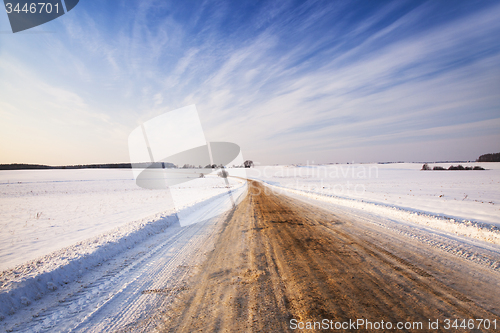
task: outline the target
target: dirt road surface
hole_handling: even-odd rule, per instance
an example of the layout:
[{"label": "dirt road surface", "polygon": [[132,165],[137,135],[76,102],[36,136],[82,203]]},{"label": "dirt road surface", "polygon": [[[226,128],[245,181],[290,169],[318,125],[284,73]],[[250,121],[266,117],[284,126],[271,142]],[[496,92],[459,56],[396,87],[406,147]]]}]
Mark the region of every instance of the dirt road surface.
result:
[{"label": "dirt road surface", "polygon": [[[384,238],[385,231],[361,226],[347,216],[330,212],[283,195],[270,193],[262,183],[250,181],[250,194],[227,216],[214,249],[174,302],[164,309],[158,330],[172,332],[266,332],[299,331],[300,323],[317,322],[325,319],[331,324],[360,320],[393,325],[391,330],[384,329],[372,330],[379,332],[476,331],[493,332],[493,326],[489,330],[477,329],[479,321],[475,322],[475,330],[446,328],[446,319],[455,320],[486,319],[500,327],[499,309],[500,299],[498,285],[486,284],[484,276],[500,281],[498,272],[486,271],[459,258],[420,247],[409,240],[395,241],[393,236]],[[363,326],[345,328],[337,331],[373,331]],[[439,330],[428,329],[429,320],[439,323]],[[406,323],[408,329],[396,330],[397,322]],[[418,330],[418,323],[422,323],[422,329]]]}]

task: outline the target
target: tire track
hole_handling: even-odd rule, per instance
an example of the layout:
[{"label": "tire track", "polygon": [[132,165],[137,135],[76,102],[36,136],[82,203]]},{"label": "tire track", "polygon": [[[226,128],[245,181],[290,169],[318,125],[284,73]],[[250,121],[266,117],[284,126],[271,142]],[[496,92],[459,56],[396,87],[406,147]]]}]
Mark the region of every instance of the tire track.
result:
[{"label": "tire track", "polygon": [[[251,193],[227,217],[215,248],[204,264],[201,272],[190,280],[190,289],[183,291],[172,305],[164,309],[167,313],[158,329],[171,332],[214,331],[290,331],[290,319],[307,322],[325,319],[336,321],[364,319],[374,322],[421,322],[425,325],[431,320],[482,318],[500,321],[499,317],[483,306],[473,301],[476,291],[490,286],[482,285],[469,288],[467,294],[446,284],[435,276],[444,276],[448,271],[441,269],[439,260],[412,252],[412,260],[407,259],[404,242],[399,248],[396,243],[384,247],[370,240],[372,236],[352,219],[348,219],[290,198],[268,192],[261,183],[249,181]],[[452,258],[459,263],[460,258]]]},{"label": "tire track", "polygon": [[[25,317],[24,321],[15,323],[7,330],[11,332],[116,332],[127,328],[141,321],[141,327],[154,327],[158,325],[155,321],[158,317],[155,310],[167,302],[171,302],[185,286],[185,282],[198,268],[207,249],[213,248],[213,241],[219,230],[218,220],[211,220],[185,227],[172,227],[116,257],[110,260],[72,284],[68,284],[67,289],[62,289],[51,299],[46,300],[32,311],[32,316]],[[143,291],[168,288],[173,291],[167,294],[157,293],[142,293]]]}]

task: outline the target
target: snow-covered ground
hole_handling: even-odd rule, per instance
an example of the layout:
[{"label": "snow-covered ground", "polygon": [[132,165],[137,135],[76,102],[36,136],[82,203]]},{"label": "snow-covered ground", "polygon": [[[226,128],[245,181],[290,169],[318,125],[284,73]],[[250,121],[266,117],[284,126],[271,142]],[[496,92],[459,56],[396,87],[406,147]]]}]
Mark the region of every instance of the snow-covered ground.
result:
[{"label": "snow-covered ground", "polygon": [[169,191],[153,190],[145,190],[135,185],[131,171],[124,169],[99,170],[93,169],[82,169],[80,170],[25,170],[0,172],[0,242],[0,270],[4,270],[85,240],[137,220],[142,220],[160,212],[172,212],[173,206]]},{"label": "snow-covered ground", "polygon": [[[271,185],[277,191],[284,190],[346,207],[369,211],[397,219],[409,221],[438,229],[450,231],[462,236],[468,236],[500,245],[500,163],[462,163],[463,166],[481,166],[488,170],[436,171],[421,171],[422,164],[412,163],[393,163],[391,164],[346,164],[291,166],[263,166],[252,169],[249,173],[249,177],[262,180]],[[431,168],[438,166],[448,167],[458,163],[443,163],[439,164],[428,164]]]},{"label": "snow-covered ground", "polygon": [[[80,170],[46,170],[0,171],[0,328],[10,331],[108,331],[126,327],[127,323],[137,322],[151,308],[157,308],[183,288],[182,282],[189,274],[185,267],[195,267],[212,245],[222,220],[216,218],[180,228],[176,212],[192,221],[221,213],[221,207],[229,207],[246,193],[246,182],[241,178],[229,178],[232,196],[228,196],[224,180],[215,176],[180,184],[170,190],[147,190],[136,186],[131,170],[84,169]],[[373,225],[461,257],[496,271],[500,271],[500,192],[500,163],[479,163],[486,171],[420,171],[422,164],[403,163],[399,164],[359,164],[256,167],[247,171],[249,177],[265,181],[271,190],[280,191],[325,209],[340,211],[366,224],[367,231]]]},{"label": "snow-covered ground", "polygon": [[186,280],[203,260],[205,254],[213,249],[214,241],[220,229],[222,219],[212,219],[184,227],[177,225],[170,225],[163,230],[152,232],[136,243],[130,242],[111,257],[105,259],[95,258],[93,265],[81,265],[80,270],[70,267],[63,269],[76,274],[69,279],[61,280],[61,274],[41,274],[37,278],[18,282],[16,287],[1,293],[2,320],[0,322],[0,332],[113,332],[126,329],[127,325],[139,323],[145,332],[158,325],[155,318],[150,315],[161,309],[164,302],[172,302],[176,295],[185,288]]},{"label": "snow-covered ground", "polygon": [[[139,248],[150,247],[162,249],[166,246],[165,239],[179,224],[176,213],[189,217],[193,213],[199,221],[221,213],[221,207],[231,207],[232,202],[242,198],[247,184],[243,179],[227,178],[232,196],[228,196],[228,189],[224,180],[214,175],[177,185],[170,190],[150,190],[137,187],[130,169],[84,169],[80,170],[25,170],[0,172],[0,307],[0,321],[8,317],[11,321],[4,321],[4,325],[12,325],[12,319],[19,315],[28,306],[36,310],[40,302],[46,303],[53,293],[76,281],[84,281],[105,263],[127,261],[129,255],[123,255]],[[189,234],[185,241],[186,245],[203,232],[202,227],[186,227],[197,232],[177,231],[173,233]],[[46,324],[51,327],[53,320],[49,319]],[[190,245],[193,250],[198,246]]]},{"label": "snow-covered ground", "polygon": [[[156,190],[142,189],[136,185],[130,169],[80,169],[78,170],[32,170],[0,171],[0,271],[4,270],[105,233],[113,235],[130,232],[148,221],[152,221],[175,213],[175,208],[186,208],[218,194],[226,192],[224,180],[216,177],[206,178],[198,185],[192,182],[178,185],[183,191],[176,191],[175,207],[170,190]],[[230,178],[232,185],[242,183]]]}]

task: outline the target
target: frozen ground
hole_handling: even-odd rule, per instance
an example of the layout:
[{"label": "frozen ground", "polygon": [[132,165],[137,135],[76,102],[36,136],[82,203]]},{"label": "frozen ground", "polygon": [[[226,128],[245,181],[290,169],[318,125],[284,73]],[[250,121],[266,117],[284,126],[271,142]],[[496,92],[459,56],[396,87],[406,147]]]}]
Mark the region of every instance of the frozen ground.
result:
[{"label": "frozen ground", "polygon": [[[353,208],[383,215],[397,219],[428,226],[432,228],[450,231],[462,236],[470,237],[500,245],[500,163],[463,163],[464,166],[474,166],[479,165],[488,170],[481,171],[421,171],[422,164],[410,163],[395,163],[393,164],[354,164],[256,167],[249,172],[250,177],[262,180],[271,185],[276,190],[284,190],[326,202],[330,202],[342,207]],[[441,164],[430,164],[431,168],[437,165],[448,168],[452,163]]]},{"label": "frozen ground", "polygon": [[[75,292],[75,282],[82,287],[92,283],[103,265],[111,265],[117,275],[121,267],[129,266],[130,258],[149,257],[166,250],[173,251],[166,245],[180,242],[179,235],[185,235],[182,245],[190,247],[188,253],[197,249],[201,243],[193,245],[192,241],[204,233],[201,227],[180,228],[176,212],[188,217],[195,213],[200,221],[206,216],[215,216],[221,212],[220,207],[230,207],[231,203],[225,181],[217,176],[210,176],[178,185],[173,190],[148,190],[137,187],[129,170],[107,170],[88,169],[82,170],[0,171],[0,264],[0,319],[7,330],[25,320],[27,310],[29,319],[46,310],[46,305],[53,301],[60,302],[62,293],[67,298]],[[230,178],[229,183],[234,200],[243,194],[247,184],[243,180]],[[56,316],[33,328],[53,327]],[[116,282],[123,287],[133,276],[120,272],[124,280]],[[88,313],[82,308],[89,302],[80,300],[75,309],[80,313]],[[189,255],[185,253],[179,260],[189,260]],[[111,292],[107,282],[105,292]]]},{"label": "frozen ground", "polygon": [[[181,228],[174,213],[174,200],[181,213],[199,219],[200,214],[219,213],[220,208],[232,204],[223,181],[217,177],[181,184],[174,191],[144,190],[135,185],[130,170],[42,170],[6,172],[0,173],[1,206],[0,259],[6,269],[0,274],[0,328],[6,331],[52,332],[83,331],[105,332],[126,329],[129,324],[147,328],[155,326],[154,310],[169,302],[185,287],[183,283],[202,261],[205,253],[213,248],[213,242],[220,229],[221,218],[215,218]],[[355,219],[368,231],[375,225],[398,235],[403,240],[410,239],[463,258],[495,272],[500,271],[498,216],[500,165],[482,163],[487,171],[420,171],[420,164],[356,165],[257,167],[248,175],[263,180],[274,189],[334,212],[339,210]],[[244,197],[246,183],[241,179],[230,179],[233,199]]]}]

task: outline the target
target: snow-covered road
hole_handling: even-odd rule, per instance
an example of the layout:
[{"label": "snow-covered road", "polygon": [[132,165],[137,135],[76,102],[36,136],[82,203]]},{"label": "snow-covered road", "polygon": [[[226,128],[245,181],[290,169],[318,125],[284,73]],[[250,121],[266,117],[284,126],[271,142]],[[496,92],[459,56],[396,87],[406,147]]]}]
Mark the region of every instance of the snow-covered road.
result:
[{"label": "snow-covered road", "polygon": [[[158,332],[286,332],[294,329],[312,331],[330,330],[345,331],[447,331],[444,325],[435,330],[428,326],[428,321],[443,323],[447,320],[481,318],[488,321],[491,331],[497,331],[500,318],[499,298],[500,272],[490,265],[481,266],[481,262],[464,260],[460,253],[444,251],[436,244],[445,244],[451,247],[459,245],[460,241],[444,231],[436,235],[431,229],[419,228],[413,234],[409,224],[398,227],[397,222],[382,216],[331,206],[304,197],[276,194],[261,182],[250,181],[250,193],[226,220],[213,252],[209,254],[199,273],[189,281],[188,289],[179,296],[174,305],[161,307],[166,312]],[[489,254],[474,240],[469,241],[462,244],[473,252],[499,259],[500,247],[488,244]],[[133,331],[143,331],[139,323],[128,327]],[[359,323],[360,319],[370,323],[352,326],[348,323]],[[371,324],[382,321],[388,325],[384,327]],[[302,328],[292,323],[303,322]],[[489,332],[482,327],[476,331]],[[326,318],[326,323],[335,323],[323,327]],[[412,324],[402,326],[403,321]],[[432,240],[434,245],[424,241]],[[462,330],[451,328],[452,332]],[[311,323],[310,328],[304,323]]]},{"label": "snow-covered road", "polygon": [[[358,223],[363,228],[368,231],[381,228],[389,232],[383,234],[384,241],[388,242],[400,240],[416,241],[418,243],[423,244],[421,248],[428,247],[459,257],[484,267],[489,270],[500,272],[500,245],[482,241],[472,238],[458,235],[452,230],[440,230],[405,219],[400,216],[387,216],[385,211],[373,211],[348,207],[325,201],[314,199],[305,195],[298,194],[291,191],[279,192],[320,209],[325,209],[334,213],[340,213],[345,214]],[[415,248],[415,252],[419,252],[419,248]],[[391,234],[393,238],[389,238]]]},{"label": "snow-covered road", "polygon": [[[16,173],[17,182],[5,181],[11,174],[3,174],[4,181],[0,186],[4,200],[1,209],[6,228],[0,232],[0,259],[23,263],[0,273],[0,331],[15,332],[101,332],[126,330],[151,331],[164,317],[162,311],[167,311],[178,294],[190,287],[186,280],[196,273],[206,254],[212,250],[226,215],[181,228],[171,207],[165,207],[167,195],[157,191],[137,190],[123,174],[123,170],[116,174],[100,171],[49,174],[37,172]],[[268,190],[274,190],[305,203],[318,211],[325,209],[354,223],[364,237],[370,237],[370,242],[384,249],[394,244],[407,244],[409,256],[404,260],[411,260],[413,255],[434,258],[446,269],[467,274],[467,279],[488,287],[477,301],[489,298],[489,287],[498,285],[500,269],[500,234],[494,223],[487,224],[489,228],[448,218],[419,213],[418,207],[407,210],[378,202],[367,194],[368,202],[364,198],[344,197],[312,189],[283,186],[278,176],[263,180]],[[180,212],[200,221],[206,213],[219,213],[221,208],[231,204],[225,186],[219,186],[217,178],[202,186],[186,184],[179,188],[183,202],[176,205]],[[230,189],[238,197],[247,192],[246,182],[241,179],[234,179]],[[491,178],[489,188],[497,181],[499,172],[475,173],[471,177]],[[481,200],[497,200],[497,191],[490,190]],[[403,170],[403,173],[427,177],[425,172]],[[44,206],[44,214],[39,218],[31,214]],[[429,207],[441,198],[438,196],[427,200]],[[25,219],[36,226],[30,229],[24,227]],[[310,175],[306,179],[315,185],[319,181]],[[68,204],[61,207],[59,198],[66,198]],[[495,206],[474,201],[477,207]],[[494,216],[494,210],[489,209],[488,214]],[[61,231],[50,234],[54,228]],[[9,200],[17,205],[7,205]],[[15,252],[27,248],[24,253]],[[127,215],[128,207],[133,214]],[[9,238],[11,230],[15,237]],[[457,258],[451,261],[442,258]]]},{"label": "snow-covered road", "polygon": [[184,287],[185,280],[202,260],[205,254],[213,248],[213,241],[219,229],[218,218],[184,227],[172,226],[135,247],[111,259],[76,281],[59,288],[53,293],[47,295],[41,300],[29,305],[3,320],[0,327],[8,332],[107,332],[126,327],[130,323],[140,322],[146,332],[150,324],[155,326],[155,317],[152,310],[157,310],[163,302],[170,302]]}]

